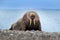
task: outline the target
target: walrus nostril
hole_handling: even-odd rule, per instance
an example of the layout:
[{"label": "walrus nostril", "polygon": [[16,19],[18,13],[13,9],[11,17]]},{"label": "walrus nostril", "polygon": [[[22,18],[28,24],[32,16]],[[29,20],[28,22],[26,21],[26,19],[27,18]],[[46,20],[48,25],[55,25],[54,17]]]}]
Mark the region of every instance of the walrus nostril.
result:
[{"label": "walrus nostril", "polygon": [[31,15],[31,19],[34,19],[36,17],[33,15]]}]

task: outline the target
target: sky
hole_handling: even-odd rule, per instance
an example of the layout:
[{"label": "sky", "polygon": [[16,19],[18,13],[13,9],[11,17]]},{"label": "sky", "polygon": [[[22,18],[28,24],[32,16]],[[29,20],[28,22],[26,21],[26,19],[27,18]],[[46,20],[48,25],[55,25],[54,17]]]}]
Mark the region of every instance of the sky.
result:
[{"label": "sky", "polygon": [[[29,10],[33,10],[37,11],[41,21],[42,29],[43,31],[50,32],[60,32],[60,0],[0,0],[0,29],[9,29],[13,23],[14,23],[20,18],[23,16],[25,11]],[[46,10],[47,9],[49,10]],[[58,11],[58,9],[59,9],[59,10]]]},{"label": "sky", "polygon": [[60,9],[60,0],[0,0],[0,9]]}]

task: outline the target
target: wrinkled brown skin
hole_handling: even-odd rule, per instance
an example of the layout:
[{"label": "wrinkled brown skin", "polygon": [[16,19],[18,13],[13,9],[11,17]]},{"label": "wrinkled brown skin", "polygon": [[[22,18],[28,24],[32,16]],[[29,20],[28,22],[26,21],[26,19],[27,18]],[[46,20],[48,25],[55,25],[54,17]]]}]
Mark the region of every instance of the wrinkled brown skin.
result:
[{"label": "wrinkled brown skin", "polygon": [[[41,24],[39,18],[39,17],[36,12],[32,11],[28,11],[30,12],[26,12],[21,20],[20,18],[16,23],[12,24],[11,28],[9,29],[12,30],[20,30],[24,31],[29,30],[37,30],[42,31],[41,28]],[[31,24],[30,26],[30,21],[31,17],[30,19],[31,13],[33,13],[35,17],[34,20],[35,18],[35,25],[34,25],[32,20]]]}]

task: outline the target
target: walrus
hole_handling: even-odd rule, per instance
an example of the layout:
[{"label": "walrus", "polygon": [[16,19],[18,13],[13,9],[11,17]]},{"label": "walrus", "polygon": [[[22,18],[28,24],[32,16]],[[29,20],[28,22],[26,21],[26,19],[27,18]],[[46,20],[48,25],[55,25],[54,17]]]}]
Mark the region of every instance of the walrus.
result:
[{"label": "walrus", "polygon": [[13,24],[12,25],[10,29],[11,30],[24,30],[22,31],[31,30],[37,30],[41,31],[41,23],[39,19],[39,17],[35,11],[29,11],[25,13],[24,16],[15,23]]}]

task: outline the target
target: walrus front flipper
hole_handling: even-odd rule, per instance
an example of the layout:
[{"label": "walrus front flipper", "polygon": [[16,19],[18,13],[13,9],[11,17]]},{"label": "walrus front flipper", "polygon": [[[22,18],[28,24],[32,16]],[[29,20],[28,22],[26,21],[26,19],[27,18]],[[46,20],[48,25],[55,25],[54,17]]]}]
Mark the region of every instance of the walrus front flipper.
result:
[{"label": "walrus front flipper", "polygon": [[20,30],[20,22],[15,22],[17,23],[12,24],[10,29],[8,30]]}]

